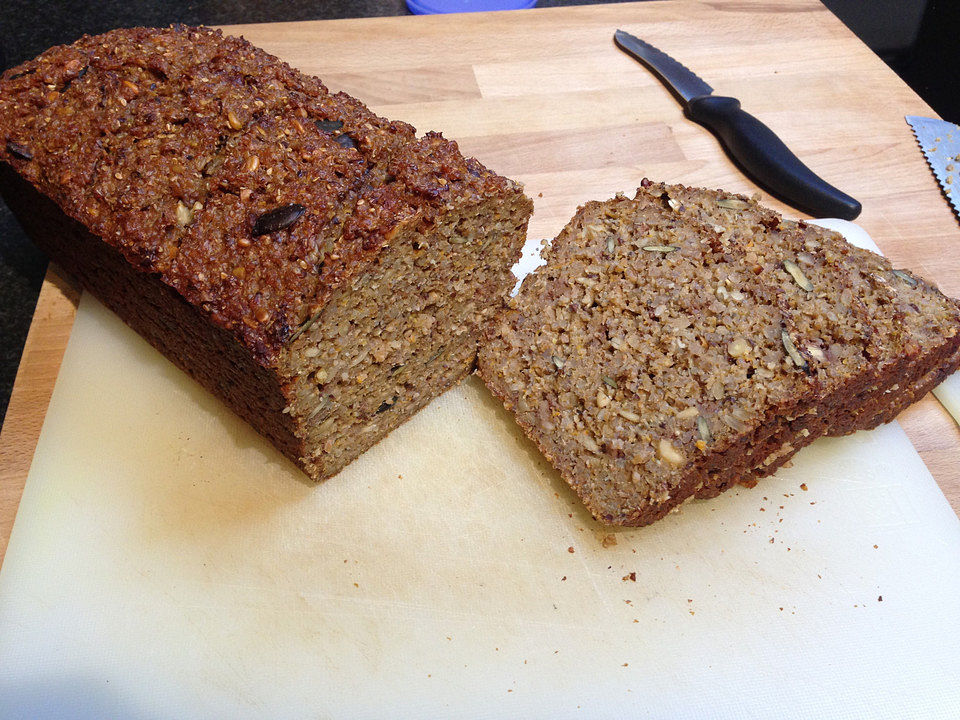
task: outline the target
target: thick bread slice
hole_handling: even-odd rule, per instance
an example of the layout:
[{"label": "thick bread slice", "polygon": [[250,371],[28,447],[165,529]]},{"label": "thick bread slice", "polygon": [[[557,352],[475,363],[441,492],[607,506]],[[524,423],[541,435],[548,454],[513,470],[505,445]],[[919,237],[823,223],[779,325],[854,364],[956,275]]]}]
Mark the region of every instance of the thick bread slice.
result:
[{"label": "thick bread slice", "polygon": [[884,422],[960,363],[960,307],[932,286],[871,253],[854,248],[835,233],[800,222],[787,221],[752,200],[727,193],[645,182],[632,200],[622,196],[582,207],[545,253],[546,264],[532,273],[481,343],[478,372],[598,519],[610,524],[641,525],[654,521],[690,496],[711,497],[737,483],[751,485],[784,463],[801,447],[823,435],[848,433]]}]

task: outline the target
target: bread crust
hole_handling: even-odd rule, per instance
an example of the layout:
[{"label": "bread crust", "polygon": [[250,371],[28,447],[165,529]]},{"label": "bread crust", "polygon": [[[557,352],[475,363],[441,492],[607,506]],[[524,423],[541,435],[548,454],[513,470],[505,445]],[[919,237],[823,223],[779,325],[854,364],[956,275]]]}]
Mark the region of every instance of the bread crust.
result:
[{"label": "bread crust", "polygon": [[[305,321],[319,312],[334,290],[365,270],[402,225],[435,223],[451,201],[516,195],[520,187],[461,154],[456,144],[431,131],[419,139],[411,125],[378,117],[353,97],[329,91],[319,79],[307,76],[244,40],[207,27],[173,26],[165,29],[135,28],[117,30],[50,49],[37,58],[4,72],[0,80],[0,157],[66,213],[143,270],[153,274],[243,343],[263,366],[275,365],[278,353]],[[291,205],[305,208],[295,221],[272,232],[258,233],[258,219]]]},{"label": "bread crust", "polygon": [[279,375],[257,362],[252,354],[228,331],[210,323],[208,317],[155,275],[138,269],[113,247],[104,242],[75,220],[66,216],[54,202],[39,192],[7,166],[0,165],[0,192],[33,240],[47,255],[77,278],[85,290],[89,291],[153,346],[205,388],[222,399],[232,410],[296,463],[303,454],[303,447],[291,417],[283,411],[288,401]]}]

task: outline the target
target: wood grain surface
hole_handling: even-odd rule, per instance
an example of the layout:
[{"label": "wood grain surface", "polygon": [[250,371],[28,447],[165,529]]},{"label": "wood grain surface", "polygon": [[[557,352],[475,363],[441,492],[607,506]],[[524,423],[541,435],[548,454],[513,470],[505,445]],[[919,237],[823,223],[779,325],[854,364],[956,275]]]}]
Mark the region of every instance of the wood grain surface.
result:
[{"label": "wood grain surface", "polygon": [[[308,73],[320,75],[329,87],[356,95],[382,115],[411,122],[420,132],[437,128],[492,168],[524,182],[537,207],[529,231],[537,237],[553,237],[582,202],[633,190],[643,177],[752,193],[758,189],[738,171],[709,133],[685,119],[673,97],[650,73],[614,48],[611,35],[619,27],[644,38],[695,70],[721,94],[740,98],[744,108],[769,125],[813,170],[863,203],[860,223],[896,265],[913,268],[952,295],[960,296],[960,227],[940,192],[903,117],[907,114],[935,117],[934,112],[838,20],[816,0],[677,0],[449,16],[381,18],[227,27]],[[0,559],[4,550],[75,313],[79,290],[53,266],[41,292],[0,439]],[[931,395],[898,418],[955,510],[960,511],[960,428]],[[797,212],[764,195],[765,202],[796,218]]]}]

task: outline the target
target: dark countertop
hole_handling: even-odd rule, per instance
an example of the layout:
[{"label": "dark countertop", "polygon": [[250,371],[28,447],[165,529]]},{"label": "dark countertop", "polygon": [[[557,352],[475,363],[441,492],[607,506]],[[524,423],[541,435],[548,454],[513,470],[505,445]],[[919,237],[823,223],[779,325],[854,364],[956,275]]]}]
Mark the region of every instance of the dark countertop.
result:
[{"label": "dark countertop", "polygon": [[[83,3],[61,0],[5,0],[0,15],[0,70],[33,57],[53,45],[71,42],[84,33],[92,34],[123,26],[164,26],[174,22],[214,25],[279,21],[295,21],[408,14],[404,0],[335,0],[331,2],[312,0],[151,0],[132,2],[125,0],[99,0]],[[0,202],[0,422],[4,417],[23,347],[47,264],[45,256],[32,245],[5,205]],[[935,68],[951,67],[946,61],[955,48],[950,39],[959,26],[956,9],[946,7],[954,0],[928,0],[923,20],[911,45],[882,55],[920,95],[944,117],[957,121],[955,92],[944,92],[944,74]],[[538,7],[586,4],[591,0],[540,0]],[[825,0],[856,32],[855,19],[844,16],[839,0]],[[868,32],[860,35],[870,41]]]}]

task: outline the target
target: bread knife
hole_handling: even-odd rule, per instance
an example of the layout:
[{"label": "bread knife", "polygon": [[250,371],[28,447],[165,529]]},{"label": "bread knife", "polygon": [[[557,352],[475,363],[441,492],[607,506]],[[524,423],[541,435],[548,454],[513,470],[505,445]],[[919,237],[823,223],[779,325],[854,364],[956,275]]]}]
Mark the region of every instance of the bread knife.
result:
[{"label": "bread knife", "polygon": [[922,152],[949,203],[960,218],[960,181],[956,181],[960,176],[960,126],[940,119],[915,116],[904,116],[912,129]]},{"label": "bread knife", "polygon": [[613,38],[620,49],[646,66],[667,86],[683,105],[685,115],[713,133],[737,165],[749,176],[773,195],[794,207],[815,217],[834,217],[852,221],[861,213],[861,204],[819,177],[794,155],[769,127],[742,109],[739,101],[735,98],[714,95],[711,87],[694,73],[662,51],[626,32],[617,29]]}]

